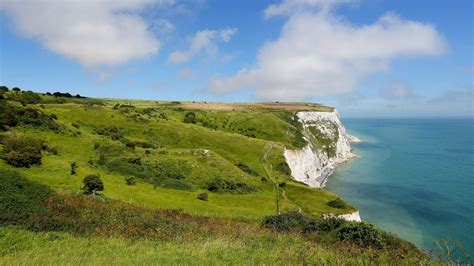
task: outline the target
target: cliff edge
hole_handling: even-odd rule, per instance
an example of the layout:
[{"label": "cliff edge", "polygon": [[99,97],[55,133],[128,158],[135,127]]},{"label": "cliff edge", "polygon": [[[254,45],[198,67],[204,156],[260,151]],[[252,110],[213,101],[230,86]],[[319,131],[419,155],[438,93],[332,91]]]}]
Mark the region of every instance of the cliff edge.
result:
[{"label": "cliff edge", "polygon": [[355,137],[347,134],[336,109],[332,112],[301,111],[297,113],[297,117],[303,128],[303,135],[308,144],[300,150],[285,149],[284,154],[286,160],[291,170],[291,174],[294,179],[315,188],[324,187],[328,177],[330,176],[337,165],[355,156],[352,152],[350,143],[359,140]]}]

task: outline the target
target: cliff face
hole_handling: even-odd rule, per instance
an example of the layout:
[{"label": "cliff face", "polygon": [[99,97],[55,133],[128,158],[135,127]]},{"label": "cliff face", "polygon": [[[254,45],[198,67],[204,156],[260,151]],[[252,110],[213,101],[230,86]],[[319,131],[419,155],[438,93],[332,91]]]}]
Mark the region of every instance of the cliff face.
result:
[{"label": "cliff face", "polygon": [[297,113],[298,120],[302,123],[304,137],[308,143],[302,150],[294,150],[286,149],[284,155],[291,170],[291,174],[294,179],[307,184],[312,187],[324,187],[327,178],[338,164],[354,156],[351,150],[350,143],[358,139],[347,134],[345,129],[336,110],[332,112],[316,112],[306,111]]}]

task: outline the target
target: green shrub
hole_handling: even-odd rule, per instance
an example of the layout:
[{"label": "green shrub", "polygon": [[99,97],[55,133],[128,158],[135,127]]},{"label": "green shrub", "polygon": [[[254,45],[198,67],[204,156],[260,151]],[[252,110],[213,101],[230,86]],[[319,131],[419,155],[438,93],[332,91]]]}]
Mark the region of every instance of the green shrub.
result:
[{"label": "green shrub", "polygon": [[327,203],[328,206],[333,208],[344,209],[348,207],[348,206],[342,199],[338,198],[333,200],[332,200],[328,202]]},{"label": "green shrub", "polygon": [[287,176],[291,175],[291,170],[289,166],[286,162],[282,162],[278,164],[277,163],[276,170],[277,170],[287,175]]},{"label": "green shrub", "polygon": [[197,122],[195,113],[193,112],[187,112],[183,120],[184,123],[191,123],[195,124]]},{"label": "green shrub", "polygon": [[346,223],[346,221],[338,218],[322,218],[318,219],[312,220],[305,226],[304,231],[305,233],[318,232],[330,232],[335,230],[339,228]]},{"label": "green shrub", "polygon": [[50,116],[46,115],[39,111],[35,109],[31,108],[25,108],[20,106],[16,106],[9,103],[5,101],[0,101],[0,130],[6,130],[10,127],[14,127],[20,125],[25,125],[37,127],[44,127],[56,131],[62,129]]},{"label": "green shrub", "polygon": [[99,176],[95,175],[87,175],[83,180],[84,187],[83,187],[85,195],[86,194],[91,194],[95,195],[96,194],[100,191],[103,191],[104,189],[104,185],[102,181]]},{"label": "green shrub", "polygon": [[27,224],[32,215],[36,215],[44,212],[45,208],[43,202],[52,192],[48,187],[44,186],[28,180],[23,176],[13,171],[1,170],[0,173],[0,226],[7,225]]},{"label": "green shrub", "polygon": [[212,192],[216,193],[217,192],[225,192],[235,194],[245,194],[252,193],[257,191],[256,188],[241,182],[235,183],[231,181],[223,179],[219,177],[216,177],[209,182],[207,186],[207,189]]},{"label": "green shrub", "polygon": [[41,151],[42,151],[43,143],[41,140],[21,135],[15,134],[7,134],[2,138],[3,147],[2,158],[9,164],[16,167],[24,167],[28,168],[32,165],[40,165],[42,156]]},{"label": "green shrub", "polygon": [[258,173],[252,169],[247,165],[243,163],[237,163],[239,164],[235,165],[243,171],[249,174],[254,176],[258,176]]},{"label": "green shrub", "polygon": [[351,222],[344,225],[339,229],[337,233],[337,237],[339,240],[351,242],[360,246],[368,247],[383,248],[386,244],[386,242],[381,231],[380,231],[372,225],[364,222],[359,223]]},{"label": "green shrub", "polygon": [[197,199],[204,201],[208,201],[208,194],[206,193],[201,193],[197,195]]},{"label": "green shrub", "polygon": [[283,214],[267,216],[263,218],[262,225],[267,228],[277,231],[303,231],[310,221],[309,219],[302,214],[298,212],[291,212],[289,213],[283,213]]},{"label": "green shrub", "polygon": [[126,178],[125,176],[125,181],[127,185],[135,185],[136,183],[136,178],[132,176],[127,176]]},{"label": "green shrub", "polygon": [[123,134],[121,129],[115,126],[101,126],[94,129],[93,133],[100,135],[107,136],[111,138],[113,140],[119,140],[123,138]]}]

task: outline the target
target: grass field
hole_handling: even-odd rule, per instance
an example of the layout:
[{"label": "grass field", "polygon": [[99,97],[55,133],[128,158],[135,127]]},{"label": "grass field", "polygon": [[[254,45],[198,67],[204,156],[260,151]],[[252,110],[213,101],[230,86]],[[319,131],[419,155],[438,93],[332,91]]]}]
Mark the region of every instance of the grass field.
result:
[{"label": "grass field", "polygon": [[[183,102],[139,101],[52,96],[10,91],[0,95],[0,135],[3,143],[0,147],[0,176],[6,187],[17,176],[52,190],[59,198],[59,204],[31,202],[40,209],[47,206],[50,215],[43,216],[34,213],[13,223],[0,220],[0,265],[24,264],[154,264],[334,264],[400,261],[423,261],[424,257],[411,245],[403,241],[396,240],[394,246],[401,247],[402,251],[368,249],[335,241],[333,233],[322,236],[297,233],[278,233],[262,228],[260,224],[263,218],[277,213],[277,197],[281,211],[285,213],[301,213],[314,220],[325,214],[343,214],[355,211],[348,203],[335,207],[327,203],[337,200],[342,201],[337,195],[322,189],[314,189],[293,180],[285,169],[284,148],[298,148],[305,144],[300,132],[301,128],[294,119],[294,112],[301,110],[332,111],[332,108],[314,104],[278,103],[231,104]],[[19,167],[12,165],[7,156],[16,156],[16,151],[7,151],[7,142],[11,150],[12,140],[41,141],[41,164]],[[104,189],[94,202],[83,194],[83,177],[96,174],[103,181]],[[18,210],[33,198],[26,193],[22,197],[20,192],[26,185],[12,188],[0,206],[8,214],[12,199],[18,200]],[[140,230],[136,232],[126,226],[123,233],[112,233],[129,223]],[[179,216],[166,216],[162,210],[178,210]],[[207,200],[198,200],[198,194],[207,193]],[[167,232],[164,238],[155,237],[157,232]],[[134,184],[127,184],[126,178],[135,180]],[[46,228],[38,228],[46,220]],[[140,236],[130,238],[130,234]]]}]

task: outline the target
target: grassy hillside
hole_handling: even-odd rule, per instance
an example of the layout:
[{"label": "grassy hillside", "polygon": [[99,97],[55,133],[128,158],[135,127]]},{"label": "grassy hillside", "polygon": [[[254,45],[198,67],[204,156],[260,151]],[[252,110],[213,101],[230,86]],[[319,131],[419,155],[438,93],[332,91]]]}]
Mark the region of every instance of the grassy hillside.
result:
[{"label": "grassy hillside", "polygon": [[[366,247],[349,244],[343,247],[352,250],[354,254],[336,256],[335,248],[342,243],[335,238],[336,227],[321,235],[301,235],[307,226],[324,214],[340,214],[352,212],[354,208],[326,190],[310,188],[291,179],[283,155],[284,147],[299,148],[306,145],[294,116],[296,110],[332,111],[329,107],[313,104],[266,103],[250,104],[231,104],[180,102],[132,101],[93,99],[64,94],[44,95],[27,92],[4,90],[0,95],[0,125],[1,143],[0,178],[13,193],[31,185],[21,185],[12,188],[8,180],[23,179],[51,190],[49,198],[31,200],[30,196],[18,200],[18,204],[40,204],[49,215],[43,216],[36,208],[23,219],[5,219],[1,224],[10,226],[0,229],[0,264],[27,263],[24,258],[33,258],[36,263],[59,263],[67,256],[72,263],[104,263],[111,260],[103,255],[110,254],[120,263],[203,263],[212,258],[214,262],[245,263],[249,260],[255,263],[330,262],[371,260],[375,257],[417,260],[424,259],[413,246],[399,242],[403,251],[392,252],[386,248],[368,252]],[[263,218],[276,213],[277,201],[283,213],[301,213],[306,217],[300,231],[291,233],[276,233],[272,230],[262,229],[260,225]],[[99,176],[104,188],[95,199],[83,195],[83,178],[89,175]],[[133,228],[144,221],[152,227],[146,230],[141,227],[132,236],[129,227],[121,233],[112,234],[118,224],[107,224],[107,219],[122,220]],[[96,228],[87,227],[94,217],[79,211],[92,204],[91,212],[105,211],[97,222],[92,223]],[[121,213],[113,213],[117,208],[129,211],[145,219],[132,221]],[[12,201],[6,193],[0,204],[8,210]],[[149,230],[170,230],[171,235],[151,234]],[[137,213],[147,213],[165,222],[156,224],[156,220]],[[179,210],[177,217],[166,213],[165,209]],[[55,257],[59,252],[65,257]]]}]

